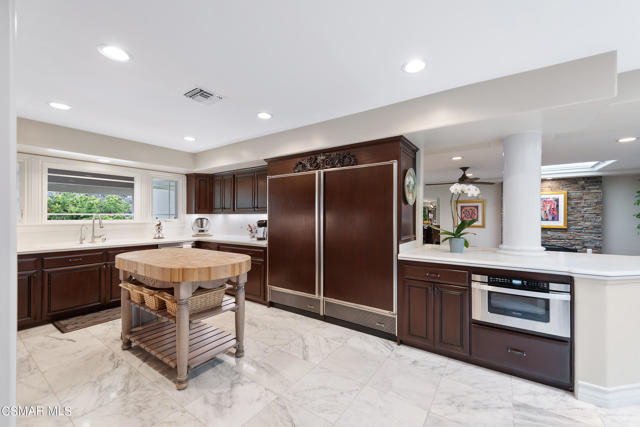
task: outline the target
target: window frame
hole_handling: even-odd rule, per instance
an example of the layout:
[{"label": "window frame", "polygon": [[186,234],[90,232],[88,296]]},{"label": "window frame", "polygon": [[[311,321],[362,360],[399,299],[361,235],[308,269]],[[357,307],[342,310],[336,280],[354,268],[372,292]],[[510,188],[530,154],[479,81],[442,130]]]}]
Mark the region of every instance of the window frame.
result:
[{"label": "window frame", "polygon": [[177,202],[177,218],[171,219],[159,219],[163,222],[174,223],[183,223],[186,215],[186,175],[168,173],[153,171],[148,174],[149,195],[149,214],[151,221],[155,221],[155,218],[153,214],[153,180],[156,179],[172,180],[177,181],[177,189],[178,193]]},{"label": "window frame", "polygon": [[153,223],[153,178],[176,180],[178,184],[178,219],[162,219],[163,222],[169,222],[175,224],[184,224],[186,209],[186,174],[154,171],[116,165],[97,163],[89,161],[65,159],[34,154],[21,153],[17,160],[23,162],[24,172],[21,171],[24,191],[22,195],[32,200],[20,199],[24,203],[23,220],[20,225],[35,225],[40,224],[53,226],[58,225],[91,224],[92,220],[88,219],[80,220],[49,220],[47,211],[48,189],[48,172],[49,168],[127,176],[134,178],[134,200],[133,219],[113,220],[103,220],[108,224],[146,224]]}]

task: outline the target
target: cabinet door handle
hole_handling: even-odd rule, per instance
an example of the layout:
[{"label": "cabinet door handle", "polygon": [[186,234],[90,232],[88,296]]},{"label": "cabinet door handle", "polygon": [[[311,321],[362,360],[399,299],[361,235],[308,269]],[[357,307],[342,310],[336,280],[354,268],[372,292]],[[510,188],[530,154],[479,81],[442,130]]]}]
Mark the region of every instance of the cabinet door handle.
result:
[{"label": "cabinet door handle", "polygon": [[526,357],[527,356],[527,352],[509,347],[508,346],[507,352],[510,353],[515,354],[522,357]]}]

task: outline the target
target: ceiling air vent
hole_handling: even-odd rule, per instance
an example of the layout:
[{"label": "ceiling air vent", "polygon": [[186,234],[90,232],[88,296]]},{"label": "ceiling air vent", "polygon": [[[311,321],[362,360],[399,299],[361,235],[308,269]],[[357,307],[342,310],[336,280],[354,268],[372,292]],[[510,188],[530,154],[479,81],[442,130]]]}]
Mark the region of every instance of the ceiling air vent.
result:
[{"label": "ceiling air vent", "polygon": [[223,98],[222,96],[201,88],[195,88],[190,90],[183,95],[199,103],[206,104],[213,104],[222,100]]}]

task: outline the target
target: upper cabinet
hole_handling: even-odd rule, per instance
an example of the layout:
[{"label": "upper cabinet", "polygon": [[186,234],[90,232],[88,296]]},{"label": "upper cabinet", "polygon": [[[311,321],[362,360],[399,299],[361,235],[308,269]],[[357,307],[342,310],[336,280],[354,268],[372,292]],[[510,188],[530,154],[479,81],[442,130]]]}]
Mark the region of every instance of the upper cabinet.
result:
[{"label": "upper cabinet", "polygon": [[187,214],[222,213],[247,213],[266,212],[267,188],[267,172],[266,167],[239,170],[210,175],[202,174],[193,174],[187,175]]},{"label": "upper cabinet", "polygon": [[187,214],[205,214],[213,212],[213,193],[212,176],[208,174],[187,174]]}]

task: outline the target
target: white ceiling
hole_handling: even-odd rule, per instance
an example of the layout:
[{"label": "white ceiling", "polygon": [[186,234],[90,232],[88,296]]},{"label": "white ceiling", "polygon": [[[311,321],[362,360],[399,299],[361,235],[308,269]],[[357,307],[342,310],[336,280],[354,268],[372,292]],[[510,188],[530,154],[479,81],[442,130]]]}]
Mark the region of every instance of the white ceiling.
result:
[{"label": "white ceiling", "polygon": [[[616,160],[616,162],[598,171],[599,174],[640,173],[640,141],[624,144],[618,143],[616,139],[627,136],[640,136],[640,70],[621,74],[618,78],[618,95],[611,100],[579,106],[570,106],[541,113],[534,113],[503,117],[494,120],[478,121],[462,125],[423,131],[405,135],[411,140],[424,146],[424,170],[426,183],[437,183],[455,181],[461,175],[460,166],[469,166],[473,176],[484,180],[497,181],[502,179],[502,138],[511,133],[517,132],[530,124],[543,132],[542,165],[597,161]],[[453,156],[462,156],[463,160],[453,161]]]},{"label": "white ceiling", "polygon": [[[16,47],[17,108],[19,116],[191,152],[195,152],[334,118],[456,87],[617,49],[619,72],[640,68],[640,34],[637,30],[640,2],[633,0],[621,1],[549,0],[518,2],[510,0],[461,1],[384,1],[362,0],[340,1],[228,1],[194,0],[183,2],[165,0],[107,1],[65,0],[17,0],[18,32]],[[226,96],[222,103],[207,107],[188,100],[181,95],[198,84]],[[131,63],[114,63],[99,55],[95,46],[105,43],[119,44],[132,55]],[[413,76],[400,71],[401,64],[413,57],[422,57],[429,63],[426,70]],[[73,108],[66,112],[50,109],[46,103],[54,100],[70,104]],[[271,121],[257,120],[256,113],[263,110],[274,113]],[[185,134],[199,138],[194,144],[183,141]]]}]

